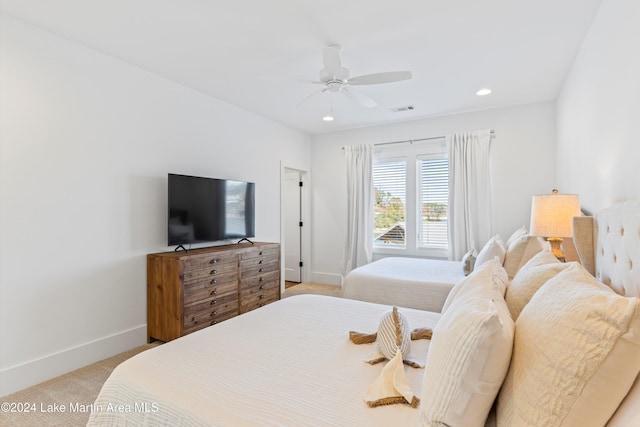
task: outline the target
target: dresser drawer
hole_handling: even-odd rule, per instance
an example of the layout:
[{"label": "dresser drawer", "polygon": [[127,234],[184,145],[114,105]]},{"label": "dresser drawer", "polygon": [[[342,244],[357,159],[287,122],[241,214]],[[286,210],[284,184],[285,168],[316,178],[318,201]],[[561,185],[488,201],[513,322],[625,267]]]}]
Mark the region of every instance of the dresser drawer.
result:
[{"label": "dresser drawer", "polygon": [[278,300],[278,294],[277,289],[273,289],[268,291],[251,295],[243,296],[242,300],[241,309],[241,313],[245,313],[263,306]]},{"label": "dresser drawer", "polygon": [[244,296],[245,290],[254,289],[263,289],[268,286],[271,286],[271,283],[279,283],[279,271],[273,271],[259,274],[259,275],[247,277],[242,279],[240,287]]},{"label": "dresser drawer", "polygon": [[243,301],[247,298],[251,298],[257,295],[263,295],[263,297],[258,297],[258,299],[264,299],[268,295],[273,294],[277,296],[278,292],[279,285],[280,285],[278,281],[272,281],[268,282],[264,282],[257,286],[243,287],[241,291],[241,297]]},{"label": "dresser drawer", "polygon": [[241,269],[241,276],[242,280],[249,277],[262,275],[270,272],[279,271],[280,265],[277,261],[273,262],[260,264],[243,265]]},{"label": "dresser drawer", "polygon": [[184,268],[185,272],[189,270],[196,270],[219,266],[223,264],[237,264],[239,258],[237,253],[211,252],[213,253],[190,256],[184,260]]},{"label": "dresser drawer", "polygon": [[273,263],[278,264],[279,258],[277,255],[272,255],[270,256],[263,256],[255,257],[247,259],[242,259],[240,262],[240,266],[241,270],[250,269],[257,267],[262,266]]},{"label": "dresser drawer", "polygon": [[267,245],[262,247],[254,248],[244,251],[241,255],[241,260],[247,260],[261,257],[266,258],[264,257],[278,258],[280,250],[278,245]]},{"label": "dresser drawer", "polygon": [[185,270],[183,274],[185,283],[194,281],[198,281],[204,278],[208,278],[212,279],[231,274],[237,274],[237,263],[225,263],[212,266],[206,266],[205,268],[193,269]]},{"label": "dresser drawer", "polygon": [[192,313],[184,316],[184,335],[206,327],[211,326],[238,315],[238,302],[236,298],[235,301],[230,301],[221,305]]},{"label": "dresser drawer", "polygon": [[185,285],[184,292],[184,303],[187,305],[204,299],[219,298],[230,294],[237,295],[238,285],[237,275],[226,276],[226,280],[208,279],[198,282],[194,282]]}]

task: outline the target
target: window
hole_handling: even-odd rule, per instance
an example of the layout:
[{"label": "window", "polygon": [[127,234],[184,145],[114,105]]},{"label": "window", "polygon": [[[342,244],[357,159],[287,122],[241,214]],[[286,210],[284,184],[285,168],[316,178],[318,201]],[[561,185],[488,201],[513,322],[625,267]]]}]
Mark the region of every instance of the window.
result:
[{"label": "window", "polygon": [[402,159],[385,159],[374,162],[373,169],[374,197],[374,242],[381,242],[392,245],[405,246],[406,208],[406,161]]},{"label": "window", "polygon": [[418,217],[418,246],[444,249],[448,249],[448,232],[447,228],[448,210],[448,159],[441,155],[437,156],[422,156],[418,158],[418,204],[419,208]]},{"label": "window", "polygon": [[446,144],[443,138],[428,143],[388,146],[383,149],[377,149],[374,155],[373,175],[374,197],[374,252],[382,253],[430,256],[445,256],[448,248],[448,232],[447,228],[448,210],[448,164]]}]

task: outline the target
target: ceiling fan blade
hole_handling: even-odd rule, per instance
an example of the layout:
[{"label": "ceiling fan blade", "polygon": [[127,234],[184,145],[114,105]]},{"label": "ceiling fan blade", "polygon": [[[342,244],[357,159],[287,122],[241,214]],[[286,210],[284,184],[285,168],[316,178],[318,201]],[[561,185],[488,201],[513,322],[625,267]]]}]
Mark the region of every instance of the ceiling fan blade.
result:
[{"label": "ceiling fan blade", "polygon": [[326,87],[318,91],[316,91],[312,93],[306,97],[300,102],[296,105],[296,107],[300,107],[300,106],[311,98],[328,90]]},{"label": "ceiling fan blade", "polygon": [[348,82],[351,85],[366,85],[386,83],[395,82],[410,79],[412,78],[412,73],[409,71],[396,71],[392,72],[386,72],[363,75],[354,77],[349,79]]},{"label": "ceiling fan blade", "polygon": [[324,69],[329,75],[334,76],[339,76],[342,72],[342,65],[339,53],[338,48],[334,47],[325,47],[323,50],[323,59]]},{"label": "ceiling fan blade", "polygon": [[367,95],[348,86],[344,86],[340,92],[344,94],[349,98],[359,104],[365,107],[370,108],[375,108],[378,104],[376,101]]}]

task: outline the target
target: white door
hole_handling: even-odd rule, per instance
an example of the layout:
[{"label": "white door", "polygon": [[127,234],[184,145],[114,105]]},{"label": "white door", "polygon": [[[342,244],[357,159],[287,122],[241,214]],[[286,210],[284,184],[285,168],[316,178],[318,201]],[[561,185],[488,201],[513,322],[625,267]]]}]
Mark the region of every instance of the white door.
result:
[{"label": "white door", "polygon": [[301,282],[301,233],[302,229],[301,224],[301,177],[299,171],[289,170],[285,170],[284,197],[284,207],[285,261],[285,281]]}]

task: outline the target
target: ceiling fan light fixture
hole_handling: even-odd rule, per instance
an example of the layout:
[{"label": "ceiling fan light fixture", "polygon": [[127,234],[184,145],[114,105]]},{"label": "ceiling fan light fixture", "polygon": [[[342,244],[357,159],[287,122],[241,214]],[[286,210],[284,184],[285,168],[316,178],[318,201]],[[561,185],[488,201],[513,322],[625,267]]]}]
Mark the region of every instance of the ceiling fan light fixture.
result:
[{"label": "ceiling fan light fixture", "polygon": [[477,96],[484,96],[488,95],[492,93],[491,89],[485,88],[479,89],[476,93]]}]

